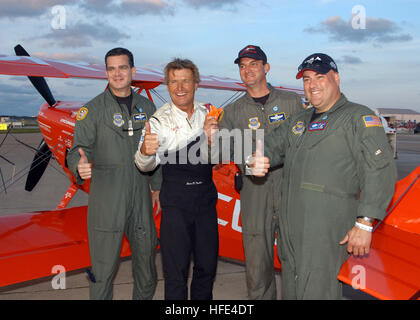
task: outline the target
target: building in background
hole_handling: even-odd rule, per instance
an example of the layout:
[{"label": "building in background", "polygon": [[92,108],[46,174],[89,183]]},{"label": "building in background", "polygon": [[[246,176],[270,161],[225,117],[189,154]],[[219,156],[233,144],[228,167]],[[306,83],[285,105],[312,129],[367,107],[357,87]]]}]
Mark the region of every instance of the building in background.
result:
[{"label": "building in background", "polygon": [[378,113],[382,115],[388,122],[391,126],[395,128],[404,127],[408,129],[414,129],[416,124],[420,123],[420,113],[409,109],[387,108],[377,108]]}]

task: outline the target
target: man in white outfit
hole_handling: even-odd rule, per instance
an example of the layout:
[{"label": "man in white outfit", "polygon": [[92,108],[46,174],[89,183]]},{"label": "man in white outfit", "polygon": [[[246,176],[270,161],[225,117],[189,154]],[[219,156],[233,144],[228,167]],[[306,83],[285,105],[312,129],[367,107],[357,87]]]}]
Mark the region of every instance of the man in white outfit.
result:
[{"label": "man in white outfit", "polygon": [[149,119],[139,144],[139,148],[135,155],[135,162],[140,171],[152,171],[160,164],[162,168],[163,180],[160,195],[162,214],[160,233],[160,241],[165,282],[165,299],[172,300],[188,299],[187,281],[191,254],[194,258],[193,278],[191,284],[191,300],[212,300],[213,283],[216,272],[218,252],[218,230],[216,206],[218,195],[212,179],[212,166],[200,162],[200,143],[205,141],[203,133],[203,125],[209,109],[204,105],[193,100],[200,81],[198,69],[190,60],[175,59],[165,67],[165,81],[172,101],[164,105]]}]

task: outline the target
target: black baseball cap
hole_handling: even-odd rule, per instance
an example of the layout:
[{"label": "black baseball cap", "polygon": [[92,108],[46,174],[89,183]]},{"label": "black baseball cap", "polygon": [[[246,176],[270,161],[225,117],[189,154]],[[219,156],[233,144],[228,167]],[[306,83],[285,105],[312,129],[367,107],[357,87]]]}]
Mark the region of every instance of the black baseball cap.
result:
[{"label": "black baseball cap", "polygon": [[338,72],[337,66],[333,59],[329,56],[325,54],[321,53],[314,53],[306,58],[301,64],[298,68],[298,74],[296,75],[296,79],[302,78],[304,70],[311,70],[322,74],[326,74],[331,70]]},{"label": "black baseball cap", "polygon": [[259,46],[251,45],[247,45],[246,47],[239,51],[238,56],[235,60],[234,62],[235,64],[239,64],[240,59],[244,57],[252,58],[253,59],[258,60],[262,60],[265,65],[267,62],[267,56]]}]

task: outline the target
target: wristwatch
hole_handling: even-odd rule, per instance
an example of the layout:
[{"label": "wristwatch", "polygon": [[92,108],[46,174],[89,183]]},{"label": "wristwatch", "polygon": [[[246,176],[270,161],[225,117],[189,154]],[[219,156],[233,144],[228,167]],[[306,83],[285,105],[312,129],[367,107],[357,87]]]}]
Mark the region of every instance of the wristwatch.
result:
[{"label": "wristwatch", "polygon": [[373,219],[369,217],[363,216],[358,216],[357,219],[361,219],[372,224],[373,223]]}]

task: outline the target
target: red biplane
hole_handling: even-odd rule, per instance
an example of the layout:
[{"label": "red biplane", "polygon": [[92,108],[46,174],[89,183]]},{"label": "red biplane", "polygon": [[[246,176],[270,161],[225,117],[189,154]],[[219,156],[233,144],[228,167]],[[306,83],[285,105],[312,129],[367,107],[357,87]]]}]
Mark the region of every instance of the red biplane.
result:
[{"label": "red biplane", "polygon": [[[47,59],[32,58],[21,46],[15,46],[16,56],[0,56],[0,74],[27,76],[46,101],[40,108],[38,115],[38,122],[43,138],[32,164],[27,178],[25,190],[31,191],[40,179],[52,154],[70,179],[70,186],[55,210],[14,215],[0,217],[0,287],[52,275],[51,270],[54,265],[63,265],[67,271],[90,267],[90,259],[88,246],[86,220],[87,206],[66,208],[70,200],[79,189],[89,193],[89,180],[82,185],[77,185],[75,179],[67,168],[65,156],[72,144],[73,133],[77,111],[83,106],[83,102],[56,101],[50,91],[43,77],[107,79],[104,66],[93,64],[83,64]],[[389,208],[387,218],[377,226],[373,235],[372,250],[368,257],[358,258],[350,257],[343,266],[338,278],[378,298],[385,299],[420,299],[420,208],[417,204],[420,196],[420,166],[412,174],[397,183],[395,193]],[[219,220],[220,256],[240,261],[244,261],[240,216],[240,197],[234,187],[234,178],[238,168],[233,164],[219,165],[214,168],[214,179],[219,195],[217,207]],[[138,88],[138,94],[144,91],[152,101],[151,91],[163,82],[163,73],[137,67],[137,72],[131,86]],[[244,86],[237,80],[202,75],[200,87],[235,91],[240,92],[245,90]],[[129,245],[125,238],[121,252],[122,257],[131,255]],[[277,87],[281,89],[293,91],[303,95],[302,89]],[[159,231],[160,213],[155,215],[156,225]],[[276,256],[274,263],[276,268],[281,269],[280,262]]]}]

